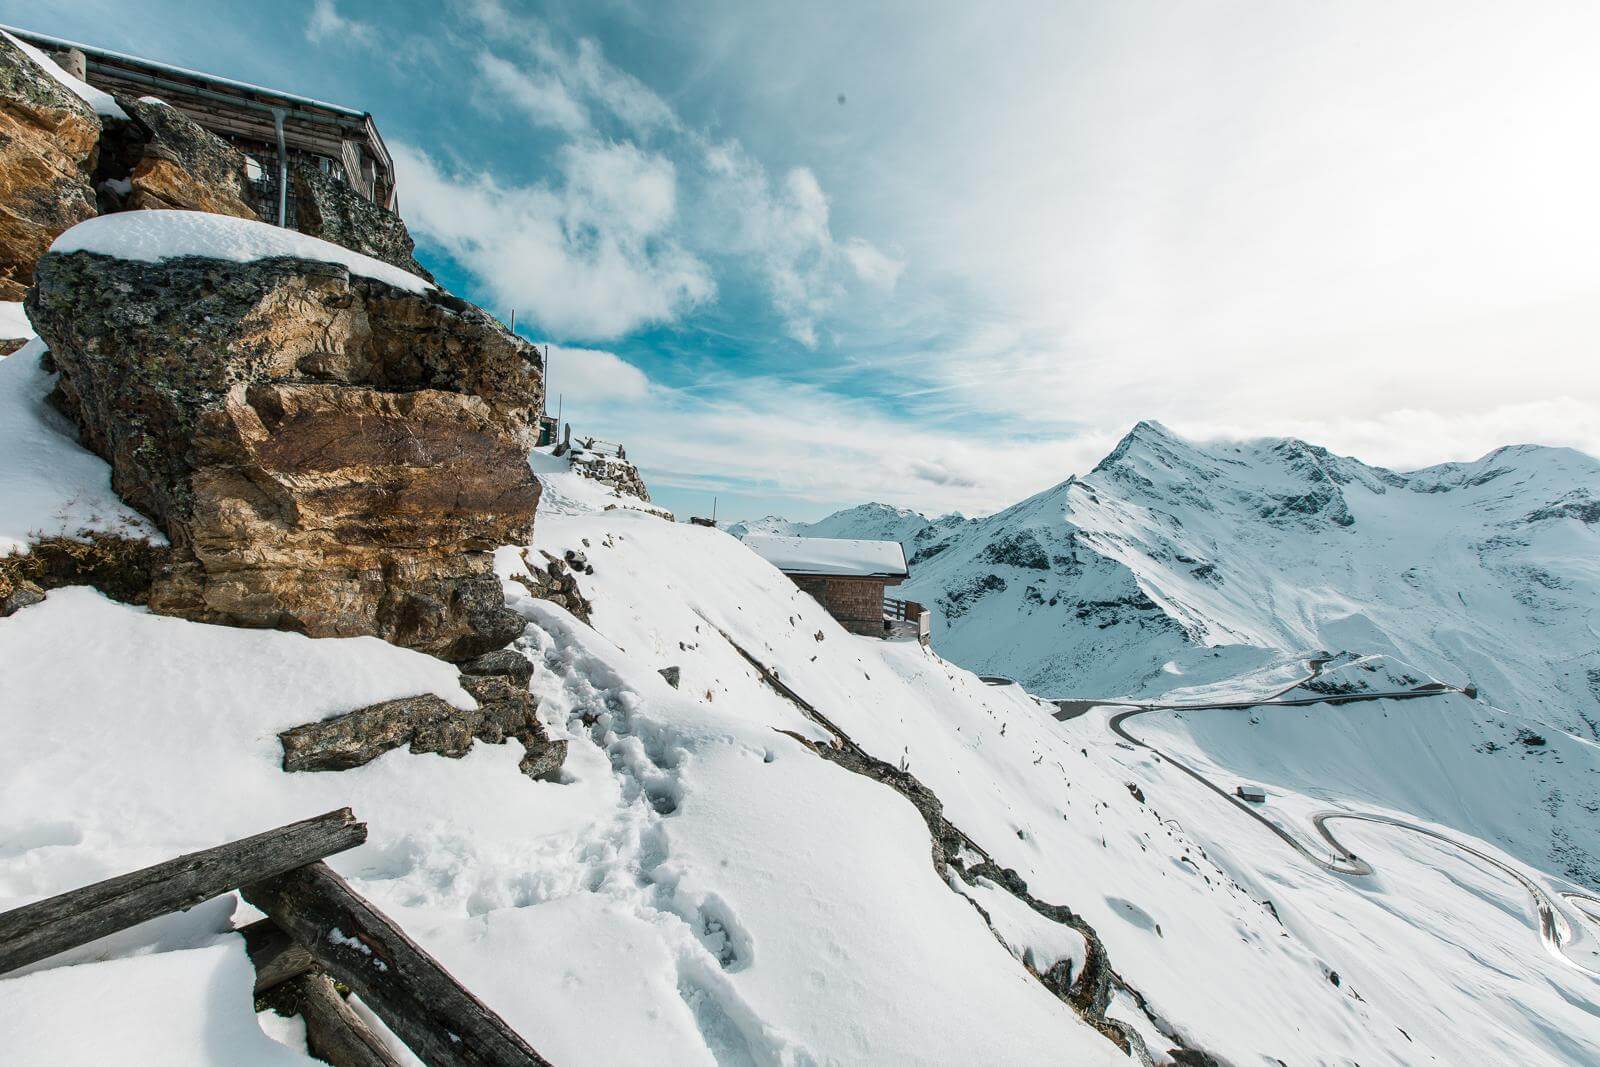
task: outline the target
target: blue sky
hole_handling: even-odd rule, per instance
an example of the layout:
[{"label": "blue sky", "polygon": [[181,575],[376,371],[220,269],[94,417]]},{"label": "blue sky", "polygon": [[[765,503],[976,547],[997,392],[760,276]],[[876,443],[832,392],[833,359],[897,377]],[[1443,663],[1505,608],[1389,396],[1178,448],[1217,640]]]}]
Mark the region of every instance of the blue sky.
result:
[{"label": "blue sky", "polygon": [[1295,435],[1396,468],[1471,457],[1515,440],[1600,448],[1600,197],[1600,142],[1592,134],[1600,8],[1586,4],[1308,2],[890,3],[364,3],[348,0],[218,3],[0,0],[1,21],[372,110],[400,165],[400,201],[424,260],[449,286],[554,346],[550,383],[580,431],[626,442],[660,500],[680,513],[781,514],[805,519],[872,498],[931,511],[995,509],[1090,466],[1140,417],[1197,437]]}]

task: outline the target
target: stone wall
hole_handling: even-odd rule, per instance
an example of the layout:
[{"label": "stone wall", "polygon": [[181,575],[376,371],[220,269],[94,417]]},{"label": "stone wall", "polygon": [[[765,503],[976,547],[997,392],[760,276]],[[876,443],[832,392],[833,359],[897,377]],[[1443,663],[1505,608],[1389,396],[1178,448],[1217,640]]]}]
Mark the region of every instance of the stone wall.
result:
[{"label": "stone wall", "polygon": [[648,503],[652,500],[636,466],[625,459],[602,453],[587,450],[575,445],[569,455],[573,472],[610,486],[625,495],[635,497]]},{"label": "stone wall", "polygon": [[887,583],[881,579],[831,576],[826,577],[792,576],[797,585],[820,603],[850,632],[877,637],[884,636],[883,603]]}]

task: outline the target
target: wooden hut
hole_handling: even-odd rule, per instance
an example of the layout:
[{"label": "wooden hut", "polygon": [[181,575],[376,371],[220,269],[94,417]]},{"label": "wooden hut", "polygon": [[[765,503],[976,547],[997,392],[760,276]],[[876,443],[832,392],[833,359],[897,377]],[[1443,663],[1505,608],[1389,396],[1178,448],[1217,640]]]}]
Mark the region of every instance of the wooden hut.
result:
[{"label": "wooden hut", "polygon": [[291,168],[306,164],[351,187],[369,202],[393,212],[397,207],[394,164],[370,113],[10,26],[0,28],[59,58],[58,62],[95,88],[124,97],[156,96],[205,129],[233,145],[252,162],[251,193],[263,218],[298,229]]},{"label": "wooden hut", "polygon": [[743,542],[781,571],[812,596],[850,632],[883,638],[888,631],[885,589],[900,583],[909,575],[902,547],[898,542],[752,535]]}]

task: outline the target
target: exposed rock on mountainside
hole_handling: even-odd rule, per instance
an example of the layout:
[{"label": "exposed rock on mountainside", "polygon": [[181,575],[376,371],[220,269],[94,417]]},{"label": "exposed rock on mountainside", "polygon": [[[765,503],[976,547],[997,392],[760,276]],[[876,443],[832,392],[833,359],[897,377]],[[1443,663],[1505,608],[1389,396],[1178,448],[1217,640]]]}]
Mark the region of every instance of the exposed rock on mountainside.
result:
[{"label": "exposed rock on mountainside", "polygon": [[625,495],[635,497],[647,503],[651,500],[644,482],[636,466],[624,458],[599,452],[575,444],[570,454],[572,469],[575,473],[610,486]]},{"label": "exposed rock on mountainside", "polygon": [[[208,132],[175,109],[154,98],[119,101],[136,128],[118,135],[124,157],[111,169],[127,171],[130,191],[121,207],[134,210],[163,209],[194,210],[254,219],[258,216],[247,200],[245,156],[226,142]],[[109,196],[114,183],[104,184]]]},{"label": "exposed rock on mountainside", "polygon": [[518,652],[503,650],[486,654],[462,666],[462,685],[479,703],[477,710],[459,710],[434,694],[425,694],[381,702],[321,721],[298,726],[279,734],[285,771],[339,771],[361,766],[404,744],[415,754],[429,753],[459,759],[471,749],[475,741],[498,745],[515,738],[526,750],[518,767],[531,778],[546,778],[561,767],[568,742],[551,740],[544,726],[538,721],[528,687],[533,665]]},{"label": "exposed rock on mountainside", "polygon": [[373,204],[345,184],[328,177],[310,166],[300,165],[293,170],[292,180],[299,213],[299,227],[301,231],[391,264],[430,281],[434,278],[413,256],[414,244],[404,223],[399,216]]},{"label": "exposed rock on mountainside", "polygon": [[0,301],[19,301],[33,280],[35,263],[58,234],[98,213],[91,181],[102,124],[90,107],[40,70],[14,43],[0,35]]},{"label": "exposed rock on mountainside", "polygon": [[147,264],[78,252],[45,256],[28,310],[61,372],[57,404],[78,423],[85,444],[110,460],[118,494],[161,524],[174,544],[173,561],[151,590],[151,609],[197,620],[298,630],[314,636],[372,635],[447,658],[460,660],[502,646],[522,631],[522,621],[505,607],[490,559],[495,546],[527,540],[539,491],[524,459],[542,400],[542,370],[537,352],[480,310],[437,291],[407,292],[328,263],[283,259],[236,263],[189,257]]}]

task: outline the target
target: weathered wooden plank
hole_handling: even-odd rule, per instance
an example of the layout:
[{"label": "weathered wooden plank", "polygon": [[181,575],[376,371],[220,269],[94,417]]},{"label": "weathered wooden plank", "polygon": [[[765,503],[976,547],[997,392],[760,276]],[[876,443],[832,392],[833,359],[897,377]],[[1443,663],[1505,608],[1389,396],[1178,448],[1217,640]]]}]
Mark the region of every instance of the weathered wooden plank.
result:
[{"label": "weathered wooden plank", "polygon": [[303,974],[280,988],[280,995],[305,1021],[307,1048],[311,1055],[335,1067],[400,1067],[400,1062],[337,992],[332,981],[324,974]]},{"label": "weathered wooden plank", "polygon": [[313,954],[328,973],[348,986],[430,1067],[489,1065],[497,1067],[529,1067],[548,1063],[497,1015],[462,986],[445,969],[323,863],[315,863],[243,888],[243,895]]},{"label": "weathered wooden plank", "polygon": [[254,994],[260,997],[282,984],[321,967],[306,949],[292,939],[270,919],[263,919],[242,928],[237,932],[245,938],[247,952],[256,971]]},{"label": "weathered wooden plank", "polygon": [[158,916],[191,907],[213,897],[359,845],[366,839],[366,827],[346,808],[213,848],[187,855],[0,914],[0,974],[40,960]]}]

